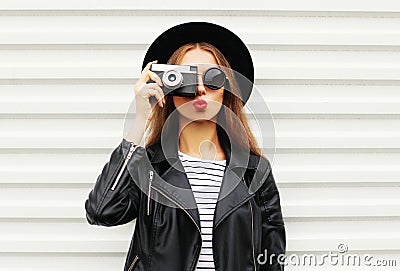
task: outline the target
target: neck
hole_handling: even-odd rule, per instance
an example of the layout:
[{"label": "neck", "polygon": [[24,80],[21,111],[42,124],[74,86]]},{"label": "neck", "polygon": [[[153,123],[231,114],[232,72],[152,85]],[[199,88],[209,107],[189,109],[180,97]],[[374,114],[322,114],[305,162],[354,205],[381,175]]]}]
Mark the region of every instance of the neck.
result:
[{"label": "neck", "polygon": [[215,122],[211,120],[203,120],[191,121],[183,117],[179,118],[179,130],[181,131],[179,139],[179,150],[184,153],[192,156],[204,159],[211,160],[224,160],[225,156],[219,142],[217,131],[217,127]]}]

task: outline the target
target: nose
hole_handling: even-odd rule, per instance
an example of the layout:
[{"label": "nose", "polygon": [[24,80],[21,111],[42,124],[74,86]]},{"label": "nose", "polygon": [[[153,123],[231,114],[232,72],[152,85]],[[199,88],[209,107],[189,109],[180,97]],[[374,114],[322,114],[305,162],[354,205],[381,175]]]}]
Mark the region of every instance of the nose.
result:
[{"label": "nose", "polygon": [[200,95],[205,95],[206,93],[206,89],[202,81],[202,77],[201,74],[198,78],[197,90],[197,94]]}]

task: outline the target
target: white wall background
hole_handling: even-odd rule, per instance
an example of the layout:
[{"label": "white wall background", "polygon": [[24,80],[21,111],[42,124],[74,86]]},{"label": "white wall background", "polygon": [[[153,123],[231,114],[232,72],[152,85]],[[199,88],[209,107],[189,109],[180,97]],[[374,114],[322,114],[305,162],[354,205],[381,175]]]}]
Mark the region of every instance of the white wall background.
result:
[{"label": "white wall background", "polygon": [[398,270],[400,248],[400,1],[346,0],[256,1],[140,1],[106,0],[100,1],[0,0],[0,270],[12,271],[19,270],[122,270],[135,222],[121,227],[105,228],[88,225],[85,218],[84,202],[102,167],[122,137],[124,115],[133,97],[133,86],[139,76],[142,60],[147,47],[158,34],[174,25],[192,20],[207,21],[223,25],[238,34],[250,48],[256,67],[256,84],[267,101],[275,121],[277,148],[273,169],[279,187],[287,234],[287,254],[337,252],[338,243],[346,243],[351,253],[369,254],[381,259],[398,259],[396,268],[376,268],[332,266],[314,267],[307,266],[291,267],[286,270]]}]

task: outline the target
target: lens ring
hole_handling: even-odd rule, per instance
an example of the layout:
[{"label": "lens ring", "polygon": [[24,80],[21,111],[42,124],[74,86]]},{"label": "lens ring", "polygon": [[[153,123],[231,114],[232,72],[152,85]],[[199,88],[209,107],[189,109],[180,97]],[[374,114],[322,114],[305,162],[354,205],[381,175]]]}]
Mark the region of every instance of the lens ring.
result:
[{"label": "lens ring", "polygon": [[225,73],[220,68],[216,67],[212,67],[208,69],[207,69],[203,75],[203,84],[208,88],[213,90],[217,90],[221,88],[225,85],[226,77]]},{"label": "lens ring", "polygon": [[[164,73],[162,77],[162,81],[164,85],[171,89],[175,89],[181,86],[181,85],[183,81],[183,77],[181,73],[175,70],[171,70],[164,72]],[[171,76],[175,78],[172,82],[171,77]]]}]

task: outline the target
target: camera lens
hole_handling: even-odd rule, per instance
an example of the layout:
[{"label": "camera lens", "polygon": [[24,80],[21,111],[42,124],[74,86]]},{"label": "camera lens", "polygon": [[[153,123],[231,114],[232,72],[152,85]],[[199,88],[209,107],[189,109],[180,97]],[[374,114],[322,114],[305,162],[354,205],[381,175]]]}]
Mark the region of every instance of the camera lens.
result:
[{"label": "camera lens", "polygon": [[165,86],[171,89],[175,89],[180,87],[183,81],[183,77],[181,73],[175,70],[169,70],[164,73],[162,77],[162,81]]},{"label": "camera lens", "polygon": [[174,74],[170,74],[168,77],[169,81],[175,81],[176,80],[176,76]]}]

